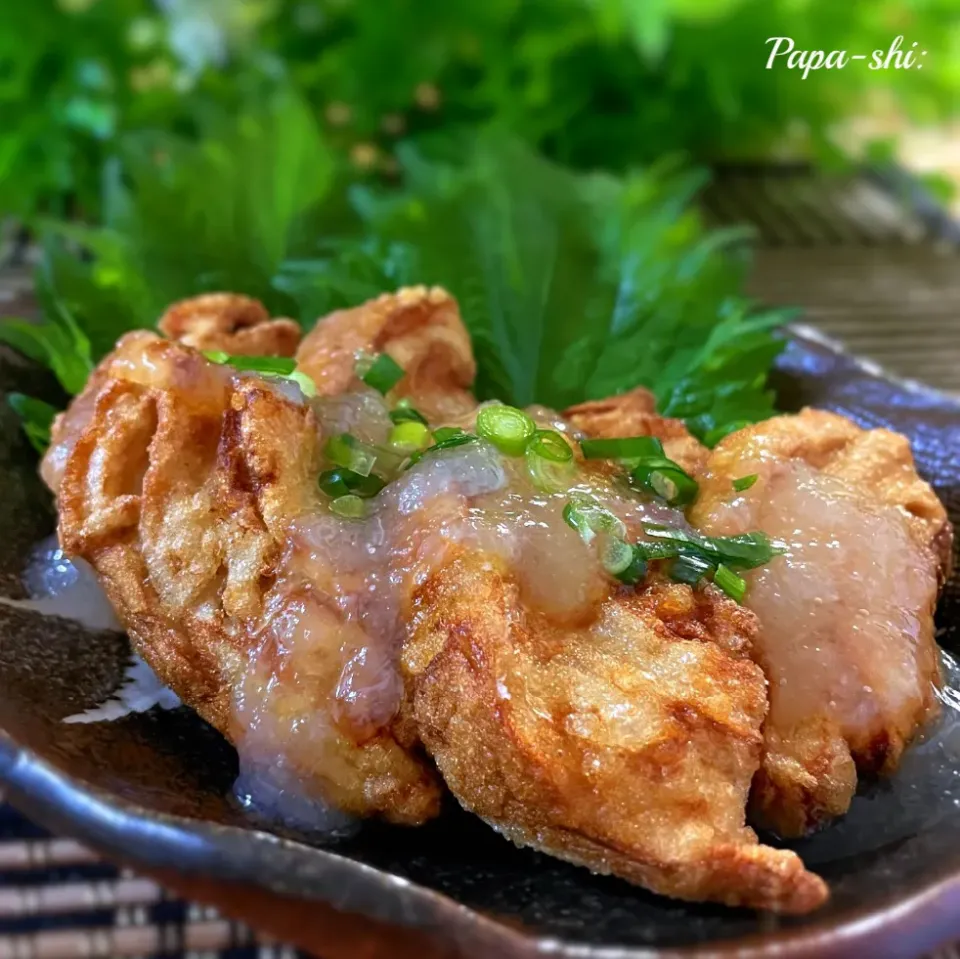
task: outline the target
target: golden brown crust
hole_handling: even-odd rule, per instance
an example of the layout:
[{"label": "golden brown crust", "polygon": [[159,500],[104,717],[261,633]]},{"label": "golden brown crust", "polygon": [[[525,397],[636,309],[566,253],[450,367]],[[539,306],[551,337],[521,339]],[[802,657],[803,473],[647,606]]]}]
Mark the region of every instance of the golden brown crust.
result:
[{"label": "golden brown crust", "polygon": [[884,429],[864,430],[843,415],[807,407],[798,414],[778,417],[741,429],[720,442],[710,456],[710,464],[701,481],[701,491],[696,510],[702,512],[704,503],[728,494],[730,477],[740,475],[742,461],[754,458],[800,459],[819,470],[847,481],[865,492],[877,502],[903,510],[917,540],[930,548],[938,558],[940,582],[949,577],[952,554],[953,531],[945,509],[933,489],[917,474],[909,442],[903,435]]},{"label": "golden brown crust", "polygon": [[655,399],[649,391],[639,387],[629,392],[604,399],[584,402],[564,411],[563,416],[574,427],[593,437],[611,438],[634,436],[652,436],[661,440],[666,455],[692,474],[703,468],[710,451],[690,434],[686,426],[681,420],[664,417],[657,414]]},{"label": "golden brown crust", "polygon": [[168,308],[158,322],[158,329],[167,337],[199,350],[212,350],[223,351],[233,355],[294,356],[301,336],[300,325],[288,318],[271,318],[263,304],[254,299],[235,293],[217,292],[197,296],[176,302]]},{"label": "golden brown crust", "polygon": [[[939,680],[939,657],[934,638],[935,572],[943,582],[948,569],[952,531],[945,509],[930,486],[917,475],[907,438],[884,429],[865,430],[839,414],[805,408],[800,414],[777,417],[745,428],[723,439],[711,454],[700,480],[700,494],[690,513],[691,523],[703,527],[722,505],[737,498],[730,481],[758,466],[798,460],[842,481],[868,505],[899,509],[930,570],[928,603],[915,611],[918,633],[904,638],[905,649],[912,650],[919,682],[912,695],[903,697],[897,708],[881,707],[873,717],[843,728],[824,703],[810,702],[806,716],[781,728],[768,719],[765,729],[765,754],[751,797],[751,821],[787,836],[799,836],[846,812],[857,787],[857,773],[893,774],[909,742],[938,709],[934,688]],[[772,667],[759,647],[757,659],[769,673]],[[832,664],[857,675],[855,662]],[[762,475],[754,490],[763,498],[765,480]]]},{"label": "golden brown crust", "polygon": [[[315,506],[320,440],[313,411],[256,377],[237,377],[191,350],[148,334],[134,334],[119,343],[102,380],[91,419],[69,454],[59,491],[60,537],[66,552],[91,562],[140,654],[178,695],[232,740],[241,735],[235,715],[235,692],[253,667],[247,661],[271,629],[266,600],[287,542],[290,522]],[[331,733],[320,750],[299,769],[301,777],[323,783],[323,795],[345,811],[366,815],[378,813],[398,822],[420,822],[438,812],[439,791],[431,771],[385,730],[359,743],[342,733]],[[332,652],[322,647],[309,651],[312,687],[294,687],[282,708],[288,713],[330,700],[340,671],[339,647]]]},{"label": "golden brown crust", "polygon": [[[424,742],[458,800],[515,843],[533,847],[601,873],[612,873],[667,895],[790,912],[805,912],[821,904],[828,894],[824,882],[807,872],[795,854],[758,845],[755,834],[744,825],[744,806],[761,751],[761,726],[767,705],[762,672],[743,655],[755,619],[711,588],[694,600],[690,587],[658,583],[643,591],[626,590],[602,606],[592,627],[562,631],[521,606],[517,588],[494,560],[465,553],[429,578],[413,596],[412,629],[403,656],[412,713]],[[714,632],[725,637],[723,646],[711,640]]]},{"label": "golden brown crust", "polygon": [[406,374],[394,391],[397,397],[410,396],[424,414],[434,420],[449,420],[471,410],[476,404],[469,390],[477,373],[470,338],[462,322],[456,301],[443,288],[418,286],[386,293],[355,308],[337,311],[321,319],[304,339],[297,352],[298,368],[315,380],[320,395],[334,395],[356,387],[355,364],[359,353],[387,353],[403,368]]}]

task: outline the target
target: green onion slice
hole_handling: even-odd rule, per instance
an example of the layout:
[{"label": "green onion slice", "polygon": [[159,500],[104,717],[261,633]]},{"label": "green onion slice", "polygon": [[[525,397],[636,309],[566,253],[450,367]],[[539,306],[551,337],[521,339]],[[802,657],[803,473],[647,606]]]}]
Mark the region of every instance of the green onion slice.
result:
[{"label": "green onion slice", "polygon": [[627,570],[634,561],[634,549],[623,540],[615,537],[609,537],[601,551],[601,562],[605,570],[614,576],[618,576]]},{"label": "green onion slice", "polygon": [[209,360],[219,365],[229,365],[239,370],[287,376],[294,372],[296,365],[295,359],[286,357],[258,356],[232,355],[222,351],[203,351],[203,355]]},{"label": "green onion slice", "polygon": [[745,580],[734,572],[728,567],[722,563],[717,567],[714,577],[714,583],[736,602],[741,603],[746,593],[746,584]]},{"label": "green onion slice", "polygon": [[475,438],[472,434],[468,434],[461,427],[441,427],[434,431],[434,436],[438,444],[443,443],[456,438],[469,436]]},{"label": "green onion slice", "polygon": [[533,419],[523,411],[515,407],[497,404],[483,407],[478,413],[476,419],[476,429],[479,436],[489,441],[499,450],[506,455],[513,456],[523,455],[527,445],[538,429]]},{"label": "green onion slice", "polygon": [[373,357],[361,356],[357,361],[355,368],[356,375],[368,386],[385,395],[404,377],[404,369],[386,353],[381,353]]},{"label": "green onion slice", "polygon": [[396,424],[390,431],[388,443],[391,448],[400,452],[410,452],[423,449],[431,445],[431,434],[429,428],[420,422],[410,420]]},{"label": "green onion slice", "polygon": [[[765,533],[757,532],[721,537],[707,537],[695,532],[658,524],[643,524],[647,535],[660,542],[669,543],[675,551],[674,555],[697,555],[715,565],[723,564],[733,569],[751,569],[764,565],[785,552],[784,545],[771,540]],[[640,544],[641,549],[650,544]]]},{"label": "green onion slice", "polygon": [[312,397],[316,396],[316,385],[312,378],[302,371],[296,370],[287,376],[291,380],[297,383],[300,388],[305,397]]},{"label": "green onion slice", "polygon": [[556,463],[573,463],[573,451],[561,434],[554,430],[538,429],[527,443],[525,451],[528,455],[534,455]]},{"label": "green onion slice", "polygon": [[535,486],[545,492],[558,492],[566,487],[575,468],[572,450],[559,432],[541,429],[536,431],[526,445],[525,456],[528,472]]},{"label": "green onion slice", "polygon": [[732,481],[732,486],[735,491],[742,492],[751,488],[758,481],[758,474],[750,474]]},{"label": "green onion slice", "polygon": [[669,572],[673,580],[695,586],[700,580],[714,569],[713,565],[707,560],[699,556],[691,554],[682,554],[675,559],[671,565]]},{"label": "green onion slice", "polygon": [[671,506],[685,506],[695,499],[699,490],[698,483],[677,464],[664,456],[652,456],[640,460],[631,470],[631,479],[634,484],[653,493],[663,499]]},{"label": "green onion slice", "polygon": [[419,422],[425,426],[429,426],[428,420],[417,410],[412,405],[408,398],[404,398],[399,401],[394,409],[390,411],[389,416],[392,422],[396,425],[406,422]]},{"label": "green onion slice", "polygon": [[630,563],[624,570],[614,575],[623,583],[627,585],[634,585],[643,580],[647,572],[647,562],[634,546],[632,551],[633,555]]},{"label": "green onion slice", "polygon": [[361,518],[365,512],[365,507],[363,499],[353,493],[335,498],[330,505],[331,510],[338,515],[347,518]]},{"label": "green onion slice", "polygon": [[664,453],[661,441],[655,437],[647,436],[638,436],[625,438],[608,438],[586,439],[581,442],[581,450],[585,459],[642,459],[650,457],[662,458]]},{"label": "green onion slice", "polygon": [[365,476],[348,469],[342,467],[322,472],[318,480],[320,490],[334,499],[352,493],[364,498],[368,498],[376,495],[383,489],[385,483],[379,476],[372,474]]},{"label": "green onion slice", "polygon": [[478,437],[455,427],[442,427],[433,432],[433,438],[438,441],[426,449],[416,451],[409,457],[406,467],[408,469],[420,461],[425,455],[473,443],[478,441]]},{"label": "green onion slice", "polygon": [[369,476],[376,461],[376,453],[349,433],[343,433],[328,440],[324,451],[327,458],[337,466],[343,467],[363,476]]},{"label": "green onion slice", "polygon": [[620,519],[602,505],[592,496],[574,492],[563,510],[563,520],[572,528],[577,531],[585,544],[589,544],[597,533],[605,533],[621,539],[626,536],[626,528]]}]

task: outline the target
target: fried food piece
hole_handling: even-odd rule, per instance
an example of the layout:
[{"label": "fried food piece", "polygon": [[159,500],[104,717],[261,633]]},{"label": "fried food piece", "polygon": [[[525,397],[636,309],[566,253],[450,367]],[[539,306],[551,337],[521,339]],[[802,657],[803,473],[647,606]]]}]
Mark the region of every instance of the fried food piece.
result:
[{"label": "fried food piece", "polygon": [[665,454],[691,474],[703,468],[710,451],[690,434],[686,426],[681,420],[663,417],[656,413],[656,402],[652,393],[641,387],[626,393],[604,399],[584,402],[564,411],[563,416],[573,427],[593,437],[608,438],[639,436],[652,436],[661,440]]},{"label": "fried food piece", "polygon": [[581,628],[559,627],[522,605],[517,584],[497,559],[466,550],[421,583],[412,598],[412,632],[402,654],[411,712],[421,737],[458,801],[511,840],[602,873],[611,873],[666,895],[796,913],[812,910],[826,899],[827,887],[793,853],[762,846],[744,822],[746,797],[759,762],[766,699],[763,675],[746,655],[755,618],[711,587],[698,593],[678,584],[656,584],[640,591],[626,590],[602,603],[592,624]]},{"label": "fried food piece", "polygon": [[439,789],[434,773],[411,751],[411,739],[392,727],[390,716],[360,732],[335,714],[336,692],[352,647],[365,641],[361,630],[298,576],[288,560],[291,524],[317,508],[320,438],[314,413],[296,389],[209,363],[197,352],[144,332],[126,336],[98,373],[91,417],[67,456],[58,495],[60,542],[69,554],[92,564],[139,653],[177,694],[239,747],[242,768],[251,753],[252,776],[264,776],[266,767],[279,767],[284,779],[272,784],[282,794],[294,781],[344,812],[362,815],[379,814],[394,822],[419,823],[438,813]]},{"label": "fried food piece", "polygon": [[[907,439],[886,430],[863,430],[840,415],[807,409],[798,415],[778,417],[728,435],[713,451],[700,481],[700,494],[690,513],[691,522],[709,534],[733,534],[759,528],[786,544],[786,554],[748,576],[747,604],[757,613],[762,627],[752,648],[770,683],[770,713],[764,728],[765,755],[752,792],[752,819],[786,836],[799,836],[847,810],[857,785],[857,773],[891,775],[912,738],[938,711],[939,662],[933,620],[939,582],[944,579],[952,534],[945,510],[930,487],[916,475]],[[756,473],[758,481],[742,494],[732,490],[733,479]]]},{"label": "fried food piece", "polygon": [[304,339],[297,352],[298,368],[315,380],[320,395],[335,395],[357,387],[355,365],[359,354],[386,352],[404,369],[405,375],[393,392],[398,397],[409,397],[430,420],[447,421],[470,411],[476,404],[469,390],[477,372],[470,339],[461,319],[456,301],[442,288],[417,286],[382,295],[355,308],[337,311],[321,319]]},{"label": "fried food piece", "polygon": [[301,336],[300,325],[288,318],[271,318],[264,305],[255,299],[234,293],[219,292],[200,295],[173,303],[158,321],[158,328],[166,336],[198,350],[216,350],[236,355],[293,357]]}]

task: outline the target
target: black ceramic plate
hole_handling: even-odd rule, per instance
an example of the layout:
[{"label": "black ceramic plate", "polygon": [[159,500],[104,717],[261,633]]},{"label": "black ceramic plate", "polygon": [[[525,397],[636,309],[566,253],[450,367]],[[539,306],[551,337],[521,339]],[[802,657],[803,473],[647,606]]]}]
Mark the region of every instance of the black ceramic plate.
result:
[{"label": "black ceramic plate", "polygon": [[[299,903],[320,901],[365,919],[362,948],[339,955],[401,956],[413,942],[420,956],[636,956],[690,949],[717,954],[911,956],[960,932],[960,726],[940,728],[910,754],[906,769],[891,783],[867,784],[844,821],[795,847],[832,885],[830,905],[805,919],[780,919],[750,912],[677,903],[509,845],[477,820],[451,808],[437,822],[418,830],[369,826],[348,842],[324,848],[254,830],[227,799],[236,771],[235,753],[219,736],[187,709],[152,712],[97,725],[62,725],[60,718],[101,702],[117,685],[129,655],[124,639],[0,605],[0,774],[11,800],[41,822],[146,870],[176,870],[218,882],[232,880]],[[888,425],[910,437],[921,472],[934,484],[956,522],[960,517],[960,405],[938,394],[890,379],[797,330],[780,363],[777,386],[786,410],[809,404],[837,410],[868,426]],[[35,477],[35,460],[7,415],[0,444],[0,587],[8,597],[21,595],[18,575],[30,547],[54,528],[49,498]],[[944,648],[960,650],[960,589],[955,575],[938,610]],[[0,368],[0,384],[11,389],[30,372],[9,362]],[[319,904],[297,912],[299,923],[321,925]],[[321,930],[290,929],[301,942],[324,942]]]}]

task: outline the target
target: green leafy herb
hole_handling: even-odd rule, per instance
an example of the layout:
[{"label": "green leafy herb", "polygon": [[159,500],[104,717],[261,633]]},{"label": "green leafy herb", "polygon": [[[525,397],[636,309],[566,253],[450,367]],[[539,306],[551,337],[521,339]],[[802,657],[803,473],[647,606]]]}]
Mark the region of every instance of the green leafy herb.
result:
[{"label": "green leafy herb", "polygon": [[477,394],[522,407],[536,401],[558,408],[644,385],[655,391],[663,413],[684,418],[696,433],[709,441],[740,423],[766,417],[773,411],[765,376],[782,343],[771,334],[786,313],[755,313],[740,296],[739,232],[707,233],[690,205],[702,176],[670,166],[615,177],[577,174],[546,162],[515,141],[487,135],[431,152],[402,149],[404,190],[338,190],[331,155],[304,104],[285,96],[257,115],[241,115],[232,127],[217,121],[195,144],[170,137],[139,137],[127,143],[106,177],[105,225],[94,228],[75,223],[46,223],[43,272],[44,323],[34,330],[20,320],[0,324],[0,337],[53,368],[69,392],[79,391],[92,365],[129,329],[150,327],[170,301],[211,289],[232,289],[262,298],[274,313],[293,314],[311,325],[318,310],[350,305],[405,283],[440,283],[457,295],[478,359]]},{"label": "green leafy herb", "polygon": [[757,482],[758,474],[752,474],[732,480],[732,486],[735,491],[740,492],[748,490]]},{"label": "green leafy herb", "polygon": [[[742,277],[742,231],[705,232],[690,204],[703,176],[668,165],[620,178],[575,174],[550,164],[511,141],[484,136],[452,151],[461,161],[432,159],[410,148],[401,151],[407,189],[401,194],[354,193],[368,232],[378,237],[381,277],[443,285],[457,296],[478,356],[480,397],[501,399],[519,407],[538,401],[557,408],[645,385],[654,391],[664,414],[683,417],[699,436],[726,430],[732,423],[766,417],[774,411],[765,375],[783,344],[771,334],[789,315],[784,312],[756,312],[739,294]],[[327,260],[324,269],[334,286],[347,287],[353,272]]]},{"label": "green leafy herb", "polygon": [[17,393],[10,393],[7,397],[7,402],[20,418],[25,434],[39,454],[43,455],[50,441],[50,430],[53,419],[57,412],[55,408],[46,402]]}]

